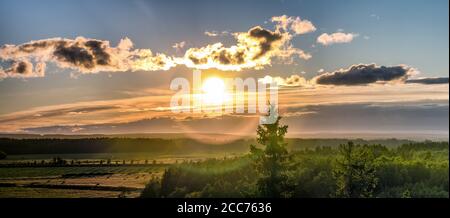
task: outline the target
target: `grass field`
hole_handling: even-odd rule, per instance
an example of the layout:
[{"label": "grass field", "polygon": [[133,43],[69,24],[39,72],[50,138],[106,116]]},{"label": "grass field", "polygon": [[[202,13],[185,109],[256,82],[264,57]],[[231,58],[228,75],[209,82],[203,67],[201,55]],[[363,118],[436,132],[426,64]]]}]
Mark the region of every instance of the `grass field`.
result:
[{"label": "grass field", "polygon": [[2,187],[0,190],[0,197],[5,198],[116,198],[120,196],[129,197],[135,197],[139,196],[139,192],[131,193],[125,193],[124,196],[122,192],[112,191],[97,191],[93,190],[59,189],[37,188],[10,187]]},{"label": "grass field", "polygon": [[[214,158],[228,156],[232,155],[213,155],[209,154],[205,155],[201,154],[193,155],[156,155],[141,153],[97,153],[95,154],[43,154],[21,155],[9,155],[7,159],[0,161],[0,164],[23,163],[39,163],[43,160],[49,162],[55,157],[60,157],[67,161],[69,164],[62,166],[42,166],[18,167],[0,167],[0,198],[32,198],[36,197],[49,198],[88,198],[92,197],[97,198],[138,197],[141,191],[151,178],[160,178],[164,171],[170,164],[194,161],[200,161],[209,158]],[[76,162],[80,161],[82,166],[71,166],[70,163],[73,159]],[[112,165],[100,165],[100,160],[105,164],[107,159],[110,159]],[[126,161],[127,165],[122,165],[122,161]],[[128,165],[132,160],[135,165]],[[144,164],[147,160],[148,164]]]},{"label": "grass field", "polygon": [[[73,198],[106,198],[129,197],[137,197],[148,181],[152,178],[161,176],[164,170],[170,163],[185,160],[193,160],[198,157],[169,157],[162,156],[158,157],[152,157],[149,162],[155,160],[158,164],[136,165],[122,165],[107,166],[103,165],[75,166],[39,167],[0,167],[0,198]],[[112,157],[121,162],[124,160],[129,163],[132,159],[135,163],[142,163],[150,157],[146,155],[128,154],[108,154],[64,154],[56,156],[66,158],[71,158],[66,160],[87,161],[94,163]],[[0,164],[19,162],[29,162],[45,160],[51,160],[55,155],[39,155],[10,155],[7,160],[3,160]]]},{"label": "grass field", "polygon": [[146,184],[151,178],[160,177],[165,168],[164,164],[155,166],[134,166],[96,167],[30,167],[0,168],[0,198],[23,197],[50,197],[55,198],[78,197],[100,197],[104,198],[119,197],[137,197]]},{"label": "grass field", "polygon": [[71,176],[70,175],[76,176],[78,175],[113,174],[127,174],[148,173],[148,174],[160,172],[164,169],[164,165],[159,165],[155,166],[136,166],[128,167],[130,166],[98,167],[38,167],[24,167],[4,168],[0,168],[0,180],[6,178],[16,178],[39,177]]}]

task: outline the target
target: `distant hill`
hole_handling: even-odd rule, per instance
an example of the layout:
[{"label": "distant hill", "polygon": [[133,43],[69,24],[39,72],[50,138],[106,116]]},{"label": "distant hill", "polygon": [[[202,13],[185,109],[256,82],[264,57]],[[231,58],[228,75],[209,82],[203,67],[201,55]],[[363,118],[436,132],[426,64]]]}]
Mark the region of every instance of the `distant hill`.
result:
[{"label": "distant hill", "polygon": [[[250,144],[257,144],[254,138],[245,137],[235,140],[224,140],[211,143],[207,141],[189,138],[181,135],[166,135],[147,135],[133,134],[132,136],[128,135],[109,135],[69,136],[51,135],[53,136],[26,135],[10,137],[0,136],[0,149],[10,155],[19,154],[60,154],[83,153],[111,153],[134,152],[142,152],[156,154],[171,154],[226,153],[245,153],[249,151]],[[345,139],[341,138],[331,139],[316,139],[288,138],[287,140],[289,150],[312,149],[319,146],[327,146],[334,147],[346,143],[350,140],[358,144],[380,144],[389,147],[393,147],[414,142],[410,140],[390,139],[374,139],[370,140],[358,139]],[[213,135],[219,138],[223,136]],[[166,136],[166,138],[161,137]]]},{"label": "distant hill", "polygon": [[[138,133],[116,134],[58,134],[16,134],[0,133],[0,138],[29,139],[43,139],[47,138],[70,139],[95,138],[160,138],[164,139],[185,138],[194,138],[198,140],[206,140],[211,139],[225,142],[230,140],[241,139],[251,139],[255,137],[255,135],[242,135],[234,134],[212,133],[196,133]],[[394,138],[399,139],[406,139],[416,141],[430,140],[437,141],[448,141],[449,137],[448,133],[416,133],[394,132],[361,132],[357,133],[353,132],[313,132],[291,133],[293,132],[287,134],[287,138],[318,139],[364,139],[368,140],[385,139],[390,139]]]},{"label": "distant hill", "polygon": [[75,135],[77,134],[72,135],[62,134],[4,134],[0,133],[0,138],[25,139],[50,139],[48,138],[57,139],[72,139],[95,138],[160,138],[164,139],[183,138],[190,138],[190,136],[194,134],[199,135],[199,138],[214,138],[226,139],[231,138],[249,138],[254,136],[245,136],[229,134],[211,133],[142,133],[120,134],[83,134]]}]

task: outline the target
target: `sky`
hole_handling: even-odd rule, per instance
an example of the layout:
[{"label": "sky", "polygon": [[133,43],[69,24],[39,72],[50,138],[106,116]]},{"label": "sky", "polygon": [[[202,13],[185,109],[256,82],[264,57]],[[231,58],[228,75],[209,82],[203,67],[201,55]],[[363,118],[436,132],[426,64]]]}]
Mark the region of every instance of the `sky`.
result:
[{"label": "sky", "polygon": [[291,134],[318,133],[325,135],[334,133],[353,134],[359,133],[448,136],[449,14],[447,0],[379,0],[344,0],[212,1],[146,1],[142,0],[120,1],[54,1],[2,0],[0,6],[0,132],[7,133],[80,134],[103,133],[168,132],[198,132],[253,133],[257,124],[255,117],[232,114],[217,116],[208,113],[194,114],[175,114],[167,109],[175,92],[168,87],[176,76],[191,79],[193,70],[201,69],[204,77],[235,78],[253,78],[277,81],[279,85],[279,109]]}]

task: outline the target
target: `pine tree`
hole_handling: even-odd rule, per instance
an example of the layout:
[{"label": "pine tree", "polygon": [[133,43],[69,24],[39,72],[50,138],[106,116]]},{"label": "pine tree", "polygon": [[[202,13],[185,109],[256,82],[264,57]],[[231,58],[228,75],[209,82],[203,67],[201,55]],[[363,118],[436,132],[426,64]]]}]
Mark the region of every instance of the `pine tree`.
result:
[{"label": "pine tree", "polygon": [[280,121],[281,117],[278,117],[275,123],[271,124],[263,124],[258,126],[257,131],[257,142],[265,147],[261,150],[254,145],[250,145],[251,152],[255,158],[257,170],[261,175],[258,181],[258,190],[263,197],[283,197],[283,188],[287,177],[284,175],[285,167],[285,160],[288,153],[286,148],[286,144],[284,141],[285,134],[287,133],[288,125],[280,125]]}]

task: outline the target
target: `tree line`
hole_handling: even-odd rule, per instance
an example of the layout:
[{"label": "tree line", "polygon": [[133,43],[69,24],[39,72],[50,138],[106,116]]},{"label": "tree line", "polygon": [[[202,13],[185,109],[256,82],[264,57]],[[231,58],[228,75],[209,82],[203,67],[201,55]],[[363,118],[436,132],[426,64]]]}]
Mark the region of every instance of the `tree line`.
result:
[{"label": "tree line", "polygon": [[[175,138],[171,139],[161,138],[137,138],[115,137],[99,137],[91,138],[25,138],[21,139],[17,138],[0,138],[0,150],[4,155],[41,154],[65,154],[88,153],[109,153],[132,152],[139,152],[167,154],[223,152],[244,153],[248,152],[249,144],[256,144],[258,140],[251,138],[245,138],[214,145],[188,138]],[[347,139],[312,139],[286,138],[284,140],[286,144],[286,149],[291,151],[295,150],[312,149],[321,146],[325,146],[336,147],[348,141]],[[358,144],[382,144],[389,147],[393,147],[412,142],[407,140],[389,139],[368,140],[358,139],[352,140]]]}]

